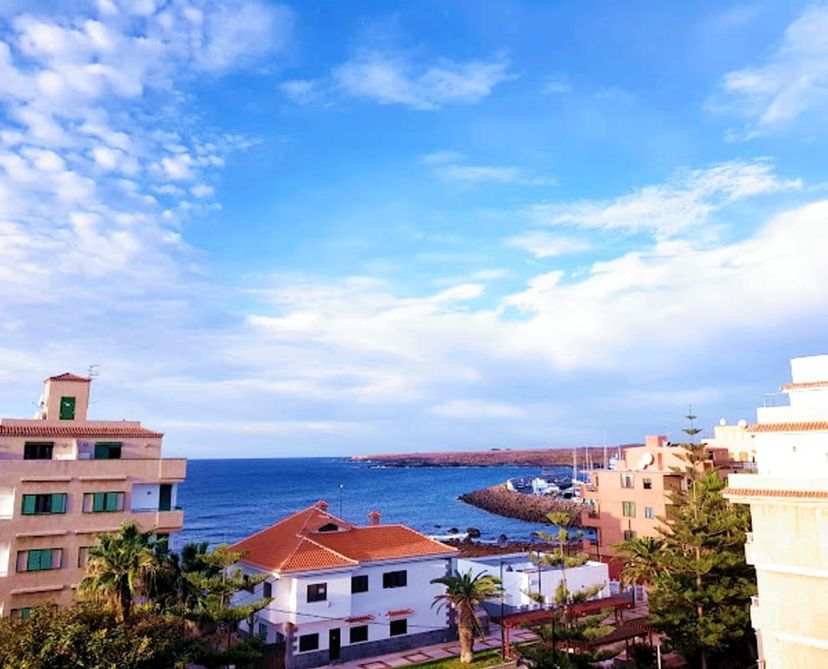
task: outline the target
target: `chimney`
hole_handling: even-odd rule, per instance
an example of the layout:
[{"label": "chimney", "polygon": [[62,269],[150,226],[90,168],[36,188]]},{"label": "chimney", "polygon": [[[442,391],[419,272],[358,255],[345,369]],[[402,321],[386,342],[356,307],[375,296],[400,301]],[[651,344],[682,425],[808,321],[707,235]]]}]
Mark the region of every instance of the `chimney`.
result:
[{"label": "chimney", "polygon": [[320,500],[316,503],[316,507],[320,509],[321,511],[326,512],[327,512],[328,506],[328,502],[325,500]]},{"label": "chimney", "polygon": [[369,511],[368,516],[370,525],[375,526],[380,524],[381,513],[377,511]]}]

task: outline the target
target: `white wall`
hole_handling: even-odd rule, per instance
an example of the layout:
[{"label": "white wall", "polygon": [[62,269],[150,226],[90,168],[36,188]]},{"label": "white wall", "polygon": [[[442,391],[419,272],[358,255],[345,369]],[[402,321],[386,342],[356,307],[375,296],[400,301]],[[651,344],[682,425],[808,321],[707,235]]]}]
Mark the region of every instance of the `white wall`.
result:
[{"label": "white wall", "polygon": [[132,511],[141,510],[158,510],[160,494],[160,488],[159,484],[134,484],[132,488],[130,503],[130,508]]},{"label": "white wall", "polygon": [[6,577],[9,571],[10,547],[10,542],[5,542],[0,544],[0,577]]},{"label": "white wall", "polygon": [[9,486],[0,487],[0,518],[11,518],[14,514],[15,492],[14,488]]}]

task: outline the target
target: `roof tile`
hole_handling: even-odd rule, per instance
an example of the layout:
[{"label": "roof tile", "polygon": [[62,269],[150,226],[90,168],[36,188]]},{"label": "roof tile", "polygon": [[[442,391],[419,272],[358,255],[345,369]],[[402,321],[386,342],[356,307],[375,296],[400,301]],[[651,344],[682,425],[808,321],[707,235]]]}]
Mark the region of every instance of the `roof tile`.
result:
[{"label": "roof tile", "polygon": [[35,424],[29,425],[0,425],[0,437],[65,437],[69,438],[84,437],[113,437],[136,438],[163,438],[163,433],[152,431],[142,427],[128,426],[108,426],[72,425],[61,426]]},{"label": "roof tile", "polygon": [[761,433],[770,432],[790,432],[813,431],[828,431],[828,421],[807,421],[805,422],[762,423],[747,426],[746,430],[749,432]]}]

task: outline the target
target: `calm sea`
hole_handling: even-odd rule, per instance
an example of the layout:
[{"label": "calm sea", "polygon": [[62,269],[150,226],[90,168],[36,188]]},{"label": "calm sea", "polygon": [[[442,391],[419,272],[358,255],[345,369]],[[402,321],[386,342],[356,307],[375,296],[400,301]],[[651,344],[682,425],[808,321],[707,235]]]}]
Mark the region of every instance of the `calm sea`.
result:
[{"label": "calm sea", "polygon": [[[461,493],[493,485],[512,477],[528,475],[540,470],[524,467],[384,468],[340,458],[296,458],[288,459],[215,460],[191,460],[188,464],[187,481],[180,486],[178,500],[185,512],[184,528],[173,541],[176,548],[190,541],[206,541],[212,544],[236,541],[322,499],[327,499],[331,513],[339,515],[341,485],[342,515],[349,521],[362,524],[367,523],[367,512],[375,509],[381,512],[383,522],[403,523],[428,534],[445,534],[449,528],[479,528],[484,539],[496,539],[502,532],[512,539],[527,539],[538,526],[521,521],[503,518],[461,503],[456,499]],[[571,474],[571,468],[561,468],[561,474]]]}]

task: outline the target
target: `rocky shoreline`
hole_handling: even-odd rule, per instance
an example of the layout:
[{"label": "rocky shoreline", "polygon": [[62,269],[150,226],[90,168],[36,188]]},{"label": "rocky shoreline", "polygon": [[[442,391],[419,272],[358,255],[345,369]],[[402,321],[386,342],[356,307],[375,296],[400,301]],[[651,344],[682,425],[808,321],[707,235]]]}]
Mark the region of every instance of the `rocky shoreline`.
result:
[{"label": "rocky shoreline", "polygon": [[564,512],[569,514],[571,526],[580,527],[582,504],[549,496],[535,496],[509,491],[505,483],[463,494],[458,498],[463,502],[497,515],[540,524],[550,524],[546,514],[553,512]]},{"label": "rocky shoreline", "polygon": [[[589,458],[594,464],[602,463],[605,450],[602,446],[590,448],[571,448],[514,450],[507,449],[469,452],[438,452],[374,455],[359,455],[350,457],[352,461],[369,462],[388,467],[452,467],[475,466],[521,466],[542,468],[552,466],[572,466],[574,450],[579,469],[588,466],[586,455],[589,451]],[[629,444],[608,449],[611,455],[618,448],[625,448],[633,445]]]}]

